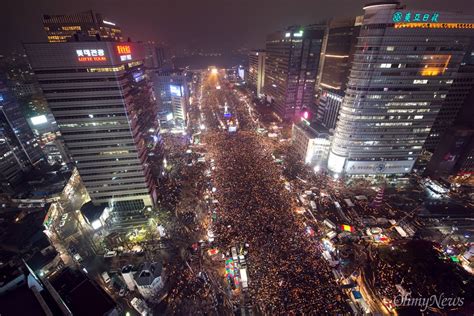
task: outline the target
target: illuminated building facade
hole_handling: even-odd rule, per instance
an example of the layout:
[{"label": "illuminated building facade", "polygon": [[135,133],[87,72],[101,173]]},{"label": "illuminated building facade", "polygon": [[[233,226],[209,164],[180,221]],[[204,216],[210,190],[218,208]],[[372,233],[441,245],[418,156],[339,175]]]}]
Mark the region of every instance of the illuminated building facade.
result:
[{"label": "illuminated building facade", "polygon": [[338,114],[342,101],[348,78],[360,28],[362,17],[356,17],[356,18],[340,20],[333,20],[329,23],[323,63],[321,70],[319,86],[319,97],[316,108],[316,120],[329,129],[334,129],[336,124]]},{"label": "illuminated building facade", "polygon": [[177,127],[182,128],[186,127],[187,108],[189,105],[189,95],[188,78],[183,70],[177,69],[168,69],[166,70],[159,70],[153,74],[153,80],[154,90],[157,96],[157,100],[160,123],[162,127],[169,128]]},{"label": "illuminated building facade", "polygon": [[[466,24],[474,22],[474,17],[444,12],[406,10],[397,2],[366,5],[363,24],[358,39],[344,99],[341,107],[328,162],[329,169],[335,173],[344,173],[350,175],[405,174],[411,171],[414,163],[419,156],[436,118],[451,88],[462,61],[471,44],[472,28],[424,27],[424,25],[435,25],[452,22]],[[404,24],[418,21],[427,22],[419,27],[399,27]]]},{"label": "illuminated building facade", "polygon": [[264,50],[254,50],[249,52],[249,60],[248,83],[254,88],[259,98],[262,94],[262,89],[264,84],[265,70],[265,56],[266,54]]},{"label": "illuminated building facade", "polygon": [[284,119],[294,119],[301,116],[303,110],[312,107],[314,100],[314,89],[320,60],[320,56],[325,32],[325,26],[311,26],[309,27],[291,27],[282,32],[277,32],[268,36],[266,41],[265,74],[265,79],[263,92],[267,98],[272,104],[277,113]]},{"label": "illuminated building facade", "polygon": [[76,34],[81,35],[81,37],[89,37],[95,39],[98,35],[101,40],[110,41],[122,41],[122,37],[121,28],[114,23],[103,19],[101,14],[90,11],[68,15],[43,15],[43,26],[46,33],[48,42],[66,42],[71,40]]},{"label": "illuminated building facade", "polygon": [[24,173],[44,159],[44,156],[40,147],[24,116],[18,103],[13,95],[8,89],[4,83],[5,79],[0,77],[0,184],[0,190],[4,192],[9,191],[21,182]]},{"label": "illuminated building facade", "polygon": [[301,159],[303,159],[306,164],[313,166],[319,166],[319,167],[327,162],[331,140],[331,137],[328,130],[320,126],[315,128],[307,124],[305,120],[297,124],[293,124],[292,131],[292,142],[295,147],[297,152]]},{"label": "illuminated building facade", "polygon": [[58,125],[68,150],[95,205],[108,204],[114,208],[118,223],[125,222],[137,214],[131,212],[153,205],[156,198],[156,172],[152,168],[161,163],[152,163],[160,150],[160,140],[156,108],[151,86],[147,80],[143,65],[143,48],[137,43],[121,43],[115,42],[82,42],[54,43],[39,43],[25,44],[25,48],[45,96]]}]

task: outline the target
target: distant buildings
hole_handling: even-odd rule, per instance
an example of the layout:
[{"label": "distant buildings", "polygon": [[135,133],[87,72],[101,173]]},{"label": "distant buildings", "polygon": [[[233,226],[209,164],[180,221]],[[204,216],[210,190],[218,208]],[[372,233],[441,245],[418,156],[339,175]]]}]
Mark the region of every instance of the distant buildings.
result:
[{"label": "distant buildings", "polygon": [[21,99],[39,95],[41,93],[33,72],[28,62],[27,56],[23,54],[13,53],[9,55],[0,57],[0,72],[4,74],[6,81],[5,83],[17,99]]},{"label": "distant buildings", "polygon": [[323,61],[320,76],[319,89],[318,93],[319,97],[316,108],[316,121],[322,124],[329,129],[334,129],[345,92],[357,40],[362,22],[362,17],[342,20],[334,19],[329,23]]},{"label": "distant buildings", "polygon": [[252,50],[249,54],[249,66],[247,83],[253,87],[257,93],[257,97],[262,96],[262,91],[264,83],[265,73],[265,58],[266,54],[264,50]]},{"label": "distant buildings", "polygon": [[332,172],[353,175],[398,174],[409,173],[420,154],[437,116],[450,92],[460,66],[465,59],[466,53],[471,54],[474,17],[455,13],[418,10],[407,10],[396,2],[371,4],[365,7],[364,19],[356,46],[346,91],[337,122],[328,162],[328,167]]},{"label": "distant buildings", "polygon": [[92,200],[95,205],[106,204],[113,207],[117,226],[135,212],[140,212],[147,206],[153,206],[156,199],[156,173],[154,159],[158,158],[161,149],[156,107],[151,88],[146,78],[143,65],[143,47],[138,44],[130,42],[125,43],[96,41],[62,43],[43,43],[25,44],[26,51],[51,110],[54,114],[67,148],[75,163]]},{"label": "distant buildings", "polygon": [[273,33],[267,37],[266,45],[265,68],[265,76],[263,92],[276,111],[282,118],[291,120],[300,116],[304,109],[308,109],[313,106],[315,82],[318,71],[325,32],[325,25],[314,25],[305,27],[289,27],[286,31]]},{"label": "distant buildings", "polygon": [[303,159],[305,163],[314,166],[323,166],[327,161],[330,146],[331,138],[328,130],[322,127],[316,129],[308,125],[304,122],[297,124],[293,124],[292,131],[292,141],[299,156]]},{"label": "distant buildings", "polygon": [[1,180],[0,190],[4,192],[12,190],[15,186],[19,185],[25,173],[45,159],[39,145],[22,112],[20,106],[16,100],[6,87],[4,81],[0,81],[0,182]]},{"label": "distant buildings", "polygon": [[19,54],[13,53],[0,58],[0,72],[4,75],[8,89],[16,97],[19,109],[32,129],[34,136],[47,158],[47,161],[51,164],[58,163],[58,164],[70,162],[62,141],[54,118],[43,95],[35,75],[28,61],[26,54]]},{"label": "distant buildings", "polygon": [[184,129],[186,125],[190,91],[189,92],[188,79],[189,79],[184,71],[180,69],[164,69],[156,71],[152,75],[153,85],[157,100],[160,123],[161,126],[165,128],[173,128]]},{"label": "distant buildings", "polygon": [[438,145],[426,169],[427,174],[433,177],[446,177],[460,173],[474,173],[474,129],[472,128],[458,126],[448,129],[441,141]]},{"label": "distant buildings", "polygon": [[[443,137],[446,133],[453,125],[463,107],[469,106],[473,107],[474,98],[468,99],[469,95],[474,89],[474,32],[471,28],[471,35],[470,33],[471,42],[470,47],[467,47],[466,52],[458,70],[452,77],[453,81],[450,89],[437,116],[429,135],[424,145],[424,149],[433,153],[442,140]],[[474,115],[472,111],[470,114]],[[460,49],[458,46],[456,49]]]},{"label": "distant buildings", "polygon": [[46,33],[48,42],[65,42],[81,38],[87,38],[98,39],[106,41],[122,41],[122,35],[120,27],[114,23],[103,19],[101,14],[90,11],[67,15],[43,15],[43,26]]},{"label": "distant buildings", "polygon": [[145,50],[145,54],[144,65],[146,68],[153,69],[159,69],[164,67],[168,68],[172,68],[170,57],[166,48],[162,45],[157,44],[153,42],[147,42],[143,44]]}]

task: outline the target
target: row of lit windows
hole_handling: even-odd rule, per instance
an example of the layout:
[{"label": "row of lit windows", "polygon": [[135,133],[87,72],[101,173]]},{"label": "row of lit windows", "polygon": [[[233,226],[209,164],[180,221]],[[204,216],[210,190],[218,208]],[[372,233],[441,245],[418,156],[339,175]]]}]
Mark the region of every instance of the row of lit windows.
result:
[{"label": "row of lit windows", "polygon": [[114,133],[126,132],[130,132],[130,129],[126,128],[128,129],[116,129],[110,130],[112,129],[104,130],[99,130],[79,131],[63,131],[62,134],[66,136],[67,135],[80,135],[95,134]]},{"label": "row of lit windows", "polygon": [[93,68],[89,68],[88,67],[87,72],[116,72],[125,70],[125,66],[123,65],[116,67],[111,67]]},{"label": "row of lit windows", "polygon": [[[87,183],[100,182],[109,181],[120,180],[124,180],[128,179],[134,181],[131,179],[143,179],[143,175],[141,172],[141,174],[133,176],[123,177],[114,177],[110,178],[110,177],[98,179],[95,179],[87,180]],[[97,174],[100,175],[104,175],[102,174]]]},{"label": "row of lit windows", "polygon": [[[93,139],[83,140],[85,139],[79,140],[68,140],[68,148],[71,150],[81,150],[96,149],[98,150],[110,148],[124,147],[128,147],[135,148],[135,144],[131,143],[126,143],[110,145],[85,146],[81,147],[72,147],[69,143],[78,142],[87,143],[104,141],[109,139],[105,138],[100,138],[98,139]],[[119,140],[119,138],[114,138],[111,140]],[[123,139],[124,140],[128,140],[128,136],[127,138]]]},{"label": "row of lit windows", "polygon": [[[108,200],[112,199],[116,198],[114,199],[125,197],[136,196],[140,196],[147,195],[148,197],[148,194],[139,193],[135,193],[133,194],[116,195],[108,196],[101,196],[100,199],[104,199]],[[94,193],[101,193],[98,191],[94,191]]]},{"label": "row of lit windows", "polygon": [[101,122],[81,123],[61,124],[59,125],[61,129],[62,128],[66,128],[85,127],[94,127],[112,125],[118,125],[123,124],[123,123],[115,121],[101,121]]},{"label": "row of lit windows", "polygon": [[[93,185],[87,185],[87,188],[93,188],[110,187],[126,186],[135,185],[133,186],[140,185],[145,185],[143,178],[142,177],[142,181],[136,182],[118,183],[112,183]],[[109,192],[107,191],[100,191],[103,192]]]},{"label": "row of lit windows", "polygon": [[[135,157],[129,157],[127,158],[122,158],[106,159],[88,160],[87,160],[76,161],[76,163],[82,164],[93,163],[113,162],[116,162],[131,161],[135,161],[138,159]],[[103,165],[102,166],[103,168]]]},{"label": "row of lit windows", "polygon": [[[125,164],[121,164],[117,166],[109,165],[104,165],[89,167],[81,167],[78,169],[83,170],[91,170],[100,169],[111,168],[115,168],[119,167],[120,168],[128,166],[128,167],[139,166],[140,164],[138,160],[137,159],[133,159],[136,160],[136,163],[132,164],[131,163]],[[104,172],[108,172],[106,171],[104,170]],[[98,161],[96,162],[101,162],[99,161]]]}]

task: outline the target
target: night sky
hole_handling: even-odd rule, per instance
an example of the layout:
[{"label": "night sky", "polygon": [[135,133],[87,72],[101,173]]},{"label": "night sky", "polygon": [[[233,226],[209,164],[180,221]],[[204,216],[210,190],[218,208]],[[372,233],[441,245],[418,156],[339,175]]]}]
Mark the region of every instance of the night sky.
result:
[{"label": "night sky", "polygon": [[[2,0],[0,11],[0,33],[1,39],[0,52],[6,52],[21,48],[21,42],[41,41],[45,40],[41,20],[42,14],[68,14],[91,9],[103,14],[104,18],[120,25],[125,36],[129,36],[134,40],[153,40],[167,43],[178,48],[201,48],[206,50],[231,49],[245,46],[249,48],[263,48],[266,34],[293,24],[310,24],[333,16],[346,17],[362,14],[362,7],[368,0],[219,0],[59,0]],[[451,10],[474,14],[474,0],[406,0],[407,8],[420,8],[438,10]]]}]

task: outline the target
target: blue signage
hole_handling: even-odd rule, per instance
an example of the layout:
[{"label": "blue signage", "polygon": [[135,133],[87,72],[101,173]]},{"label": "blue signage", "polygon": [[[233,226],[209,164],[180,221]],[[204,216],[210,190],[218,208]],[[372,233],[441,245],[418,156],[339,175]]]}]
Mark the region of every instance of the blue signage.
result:
[{"label": "blue signage", "polygon": [[393,22],[430,22],[439,22],[439,13],[423,13],[407,12],[395,11],[392,17]]}]

